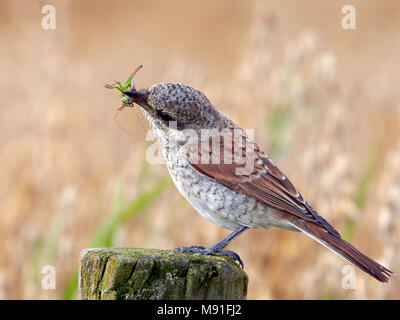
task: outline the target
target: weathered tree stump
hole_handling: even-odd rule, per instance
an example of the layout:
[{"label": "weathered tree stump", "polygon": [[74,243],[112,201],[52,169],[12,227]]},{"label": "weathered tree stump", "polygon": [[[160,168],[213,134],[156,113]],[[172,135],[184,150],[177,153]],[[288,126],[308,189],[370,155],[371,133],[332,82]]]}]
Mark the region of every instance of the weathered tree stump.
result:
[{"label": "weathered tree stump", "polygon": [[185,254],[166,250],[119,248],[103,248],[99,249],[86,249],[82,251],[79,274],[79,299],[112,300],[137,299],[152,299],[156,300],[163,299],[171,300],[182,299],[224,299],[241,300],[246,299],[248,278],[245,272],[230,258],[211,256],[205,256],[197,254]]}]

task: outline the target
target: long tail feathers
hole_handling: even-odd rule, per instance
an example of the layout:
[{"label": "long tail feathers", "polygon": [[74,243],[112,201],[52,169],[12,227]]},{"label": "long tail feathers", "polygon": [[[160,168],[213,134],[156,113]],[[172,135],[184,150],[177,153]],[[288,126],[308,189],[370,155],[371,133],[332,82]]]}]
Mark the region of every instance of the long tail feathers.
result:
[{"label": "long tail feathers", "polygon": [[352,245],[341,238],[333,235],[314,223],[303,220],[291,219],[290,223],[296,228],[309,236],[359,268],[381,282],[389,282],[390,278],[394,273],[376,262],[362,253]]}]

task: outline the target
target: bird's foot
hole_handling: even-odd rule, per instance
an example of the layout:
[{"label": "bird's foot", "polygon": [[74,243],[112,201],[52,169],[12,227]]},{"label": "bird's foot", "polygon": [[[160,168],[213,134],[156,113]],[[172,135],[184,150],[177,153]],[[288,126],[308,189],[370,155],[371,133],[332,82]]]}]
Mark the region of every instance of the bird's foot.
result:
[{"label": "bird's foot", "polygon": [[235,261],[237,261],[242,268],[243,270],[244,266],[243,262],[238,254],[232,251],[228,250],[223,250],[211,247],[210,248],[206,248],[202,246],[191,246],[189,247],[178,247],[173,250],[178,252],[185,253],[196,253],[204,255],[226,256],[231,258]]}]

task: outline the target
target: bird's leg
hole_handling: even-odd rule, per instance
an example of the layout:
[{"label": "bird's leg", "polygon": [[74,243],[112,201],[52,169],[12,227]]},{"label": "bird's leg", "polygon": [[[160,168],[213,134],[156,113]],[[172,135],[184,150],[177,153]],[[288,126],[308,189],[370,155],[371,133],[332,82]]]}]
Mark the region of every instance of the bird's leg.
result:
[{"label": "bird's leg", "polygon": [[227,250],[223,250],[229,243],[243,232],[249,228],[246,226],[241,226],[225,238],[212,246],[207,248],[201,246],[179,247],[174,249],[174,251],[178,251],[184,253],[197,253],[207,255],[211,255],[226,256],[231,257],[234,261],[238,261],[242,268],[244,266],[242,261],[239,255],[233,251]]}]

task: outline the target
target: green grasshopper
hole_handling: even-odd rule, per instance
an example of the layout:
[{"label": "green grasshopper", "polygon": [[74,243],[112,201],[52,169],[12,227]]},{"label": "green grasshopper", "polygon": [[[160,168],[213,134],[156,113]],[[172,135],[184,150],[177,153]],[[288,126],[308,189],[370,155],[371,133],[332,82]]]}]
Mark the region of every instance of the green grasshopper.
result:
[{"label": "green grasshopper", "polygon": [[122,85],[120,81],[116,81],[110,85],[105,83],[105,87],[109,89],[113,89],[115,88],[119,90],[122,93],[121,100],[123,104],[120,108],[121,109],[127,106],[132,107],[133,107],[133,101],[131,97],[130,97],[123,93],[128,90],[135,90],[134,81],[133,82],[134,77],[138,71],[142,68],[142,64],[135,69],[135,70]]}]

